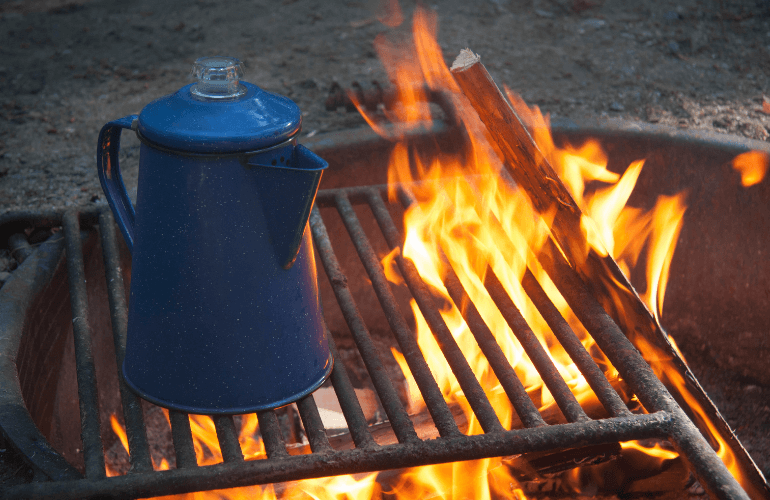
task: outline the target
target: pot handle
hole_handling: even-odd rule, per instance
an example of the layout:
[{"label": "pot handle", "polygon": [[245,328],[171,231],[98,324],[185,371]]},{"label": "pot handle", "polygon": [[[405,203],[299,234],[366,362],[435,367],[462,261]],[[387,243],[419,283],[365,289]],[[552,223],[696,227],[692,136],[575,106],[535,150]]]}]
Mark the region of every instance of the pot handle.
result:
[{"label": "pot handle", "polygon": [[120,145],[120,137],[123,129],[133,129],[138,117],[137,115],[131,115],[109,122],[102,128],[98,138],[97,153],[97,169],[101,185],[114,216],[127,244],[129,251],[133,251],[134,235],[135,211],[127,192],[120,172],[118,156]]}]

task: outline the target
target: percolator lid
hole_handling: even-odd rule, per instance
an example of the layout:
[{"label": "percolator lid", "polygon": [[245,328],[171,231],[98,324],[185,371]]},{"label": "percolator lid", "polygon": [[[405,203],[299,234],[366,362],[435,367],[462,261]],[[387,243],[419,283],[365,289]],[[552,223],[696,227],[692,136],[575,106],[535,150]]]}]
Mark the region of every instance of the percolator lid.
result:
[{"label": "percolator lid", "polygon": [[265,91],[252,84],[240,81],[243,71],[243,65],[238,59],[225,57],[198,58],[191,71],[198,81],[182,88],[178,91],[149,103],[140,113],[138,131],[146,140],[163,147],[182,152],[223,154],[258,150],[278,144],[298,133],[301,125],[301,114],[297,105],[287,97]]}]

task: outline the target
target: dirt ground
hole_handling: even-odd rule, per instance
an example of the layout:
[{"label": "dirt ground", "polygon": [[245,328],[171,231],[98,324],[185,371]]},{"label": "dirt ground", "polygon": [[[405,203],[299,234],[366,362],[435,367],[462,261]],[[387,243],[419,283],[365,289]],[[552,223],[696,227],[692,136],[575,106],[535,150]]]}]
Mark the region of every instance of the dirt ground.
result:
[{"label": "dirt ground", "polygon": [[[17,1],[0,0],[0,214],[21,209],[54,208],[104,202],[95,167],[96,138],[103,123],[141,110],[144,105],[190,82],[189,70],[196,57],[228,54],[246,62],[245,80],[294,99],[303,111],[303,136],[365,125],[361,117],[342,108],[328,111],[324,103],[334,82],[345,88],[358,81],[365,89],[374,80],[387,87],[387,77],[372,44],[380,33],[408,36],[415,2],[401,2],[405,22],[393,29],[377,21],[382,12],[378,0],[324,2],[320,0],[232,0],[224,3],[211,0],[136,0],[131,2],[39,0]],[[478,52],[497,82],[511,88],[555,118],[580,121],[597,118],[613,118],[734,134],[765,141],[770,133],[770,71],[770,1],[757,0],[505,0],[423,2],[424,7],[435,10],[439,21],[438,39],[449,64],[463,47]],[[124,133],[124,178],[130,191],[136,188],[137,140]],[[770,413],[766,400],[769,389],[738,378],[734,382],[760,411]],[[726,400],[738,420],[741,402],[715,388],[714,398]],[[768,474],[770,459],[766,449],[753,455]]]},{"label": "dirt ground", "polygon": [[[236,56],[246,63],[246,80],[294,99],[303,111],[303,134],[320,133],[364,124],[358,113],[325,110],[324,102],[334,81],[346,88],[356,80],[366,87],[373,79],[385,86],[388,80],[372,46],[376,35],[391,30],[408,35],[414,2],[403,2],[404,23],[395,29],[378,22],[379,0],[328,2],[313,0],[253,1],[135,1],[131,2],[39,0],[5,1],[0,6],[0,211],[84,204],[102,196],[95,170],[95,144],[99,128],[109,120],[140,111],[145,104],[190,82],[188,72],[196,57],[219,54]],[[455,0],[424,4],[439,15],[438,37],[448,63],[466,46],[480,54],[496,81],[518,91],[526,101],[559,118],[612,117],[733,133],[765,141],[770,133],[770,116],[763,112],[763,92],[770,92],[770,3],[760,0],[678,0],[625,2],[617,0],[494,0],[472,3]],[[127,162],[124,173],[129,190],[136,184],[135,157]]]}]

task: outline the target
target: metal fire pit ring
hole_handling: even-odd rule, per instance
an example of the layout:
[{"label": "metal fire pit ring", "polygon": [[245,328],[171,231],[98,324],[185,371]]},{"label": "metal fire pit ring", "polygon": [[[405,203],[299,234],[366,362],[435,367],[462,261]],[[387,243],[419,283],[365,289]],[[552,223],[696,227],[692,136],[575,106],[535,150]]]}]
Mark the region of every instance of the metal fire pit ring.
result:
[{"label": "metal fire pit ring", "polygon": [[[35,472],[34,482],[0,490],[3,498],[82,498],[106,495],[117,498],[152,496],[411,466],[655,437],[667,437],[675,444],[706,488],[721,498],[741,497],[726,470],[652,373],[649,367],[605,314],[590,332],[652,414],[638,416],[605,404],[612,418],[597,420],[578,418],[567,424],[504,431],[486,411],[483,393],[472,405],[480,421],[487,420],[485,435],[464,436],[442,417],[446,404],[424,395],[442,438],[426,441],[417,438],[407,416],[376,369],[376,360],[366,353],[366,327],[357,326],[356,307],[332,251],[319,211],[315,210],[311,224],[314,240],[348,322],[361,338],[359,349],[364,358],[371,357],[373,381],[400,443],[380,447],[373,441],[344,370],[338,370],[333,382],[357,449],[335,452],[328,443],[311,395],[298,405],[313,454],[289,457],[271,411],[258,414],[268,456],[266,460],[243,461],[230,417],[218,418],[217,429],[225,462],[212,466],[196,467],[188,426],[184,429],[182,414],[171,416],[179,469],[153,472],[146,449],[141,412],[135,401],[123,401],[132,457],[132,471],[123,477],[105,478],[103,472],[104,464],[98,427],[94,430],[94,410],[84,409],[83,432],[86,461],[86,478],[54,451],[36,427],[24,403],[15,359],[32,302],[51,279],[66,243],[68,267],[72,276],[82,275],[81,229],[99,225],[108,276],[112,318],[116,339],[125,334],[125,305],[116,248],[118,242],[107,208],[93,207],[81,211],[11,214],[0,217],[0,229],[7,225],[64,226],[64,239],[57,233],[29,257],[0,291],[0,423],[6,441],[27,457]],[[382,211],[382,186],[329,189],[319,192],[318,206],[336,207],[353,234],[356,222],[349,204],[368,203],[386,236],[398,245],[401,238]],[[87,315],[83,280],[70,280],[76,336],[81,336],[79,382],[82,401],[96,394],[89,358],[87,322],[76,320]],[[758,143],[731,138],[722,140],[730,150],[760,149]],[[591,301],[582,284],[571,280],[572,296]],[[705,139],[689,134],[667,133],[666,139],[697,142]],[[649,131],[618,127],[613,133],[649,135]],[[336,138],[322,137],[315,141],[317,147],[334,143]],[[595,130],[565,128],[565,133],[594,134]],[[466,380],[469,401],[475,398],[471,379]],[[377,140],[357,131],[358,143]],[[351,137],[339,136],[336,141],[343,144]],[[359,250],[362,260],[367,260],[365,248]],[[484,336],[474,332],[481,346]],[[420,294],[418,282],[414,284],[416,297]]]}]

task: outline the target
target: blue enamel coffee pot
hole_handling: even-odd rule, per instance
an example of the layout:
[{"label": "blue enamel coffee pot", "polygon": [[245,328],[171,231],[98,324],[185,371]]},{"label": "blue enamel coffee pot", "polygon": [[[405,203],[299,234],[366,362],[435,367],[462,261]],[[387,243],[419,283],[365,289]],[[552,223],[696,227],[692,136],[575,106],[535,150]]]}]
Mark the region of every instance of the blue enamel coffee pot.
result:
[{"label": "blue enamel coffee pot", "polygon": [[[128,327],[123,374],[127,384],[140,396],[161,406],[199,414],[238,414],[279,407],[299,399],[317,389],[329,375],[333,362],[324,332],[313,249],[307,223],[326,162],[295,141],[301,125],[301,112],[293,101],[240,80],[242,65],[235,58],[211,57],[197,60],[193,70],[199,81],[148,104],[138,116],[131,115],[104,125],[98,140],[97,163],[101,185],[132,255]],[[132,206],[120,174],[118,156],[121,130],[131,128],[141,141],[136,208]]]}]

